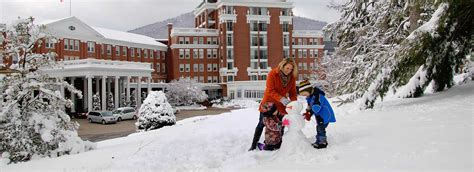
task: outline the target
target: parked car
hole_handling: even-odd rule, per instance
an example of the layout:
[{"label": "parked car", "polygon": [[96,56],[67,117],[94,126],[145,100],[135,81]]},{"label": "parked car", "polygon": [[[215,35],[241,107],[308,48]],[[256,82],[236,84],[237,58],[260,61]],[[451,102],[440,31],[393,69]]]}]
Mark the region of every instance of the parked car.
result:
[{"label": "parked car", "polygon": [[136,120],[137,118],[137,113],[133,107],[120,107],[122,108],[118,108],[113,111],[112,112],[115,117],[116,117],[119,122],[123,120],[132,119]]},{"label": "parked car", "polygon": [[114,116],[111,111],[92,111],[87,114],[87,118],[90,123],[96,122],[104,124],[111,123],[115,123],[117,122],[117,118],[115,117]]}]

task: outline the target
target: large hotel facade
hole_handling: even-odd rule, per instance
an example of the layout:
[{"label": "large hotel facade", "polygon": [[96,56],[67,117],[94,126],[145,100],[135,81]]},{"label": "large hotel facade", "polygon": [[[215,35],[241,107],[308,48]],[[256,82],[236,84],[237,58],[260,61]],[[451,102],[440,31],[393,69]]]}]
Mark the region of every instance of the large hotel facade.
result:
[{"label": "large hotel facade", "polygon": [[[323,35],[318,31],[293,30],[293,4],[284,0],[204,0],[195,10],[195,28],[174,28],[172,24],[168,24],[168,39],[158,39],[136,34],[94,27],[88,25],[75,17],[71,17],[42,23],[46,26],[46,31],[60,40],[56,43],[45,39],[46,45],[38,49],[42,53],[53,51],[58,54],[57,60],[64,64],[64,68],[44,70],[52,77],[67,81],[83,91],[84,99],[79,99],[61,89],[63,95],[72,99],[76,103],[70,112],[86,112],[92,110],[92,98],[94,94],[100,95],[102,102],[106,102],[106,97],[111,93],[114,98],[114,106],[119,107],[124,101],[130,101],[133,93],[139,107],[143,95],[152,90],[161,90],[166,89],[166,83],[181,77],[189,77],[204,84],[204,88],[210,97],[227,97],[235,99],[262,99],[265,86],[265,82],[268,72],[273,68],[284,58],[294,58],[297,62],[299,75],[298,80],[308,77],[314,72],[314,68],[318,65],[323,54]],[[6,67],[10,65],[16,60],[2,60]],[[107,103],[102,103],[102,110],[107,107]]]}]

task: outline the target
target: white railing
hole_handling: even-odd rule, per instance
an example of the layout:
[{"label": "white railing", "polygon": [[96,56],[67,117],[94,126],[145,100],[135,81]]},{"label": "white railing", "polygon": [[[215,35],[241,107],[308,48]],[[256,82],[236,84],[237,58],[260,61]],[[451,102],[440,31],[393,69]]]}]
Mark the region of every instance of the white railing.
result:
[{"label": "white railing", "polygon": [[262,21],[268,24],[270,24],[270,15],[255,15],[247,14],[247,23],[250,23],[252,21],[257,21],[261,22]]},{"label": "white railing", "polygon": [[171,32],[171,36],[180,35],[189,35],[187,34],[194,35],[203,35],[214,36],[218,36],[218,31],[217,29],[213,29],[197,28],[173,28]]},{"label": "white railing", "polygon": [[64,69],[73,68],[89,67],[106,68],[111,68],[130,69],[147,69],[152,70],[150,63],[142,62],[117,61],[108,60],[94,59],[82,59],[78,60],[60,61],[59,63]]},{"label": "white railing", "polygon": [[219,20],[221,23],[227,21],[231,21],[235,23],[236,21],[236,19],[237,15],[235,14],[220,14],[218,18],[219,18]]},{"label": "white railing", "polygon": [[290,24],[292,24],[292,20],[293,16],[279,16],[280,20],[280,24],[284,24],[282,23],[287,22]]},{"label": "white railing", "polygon": [[315,30],[293,30],[293,35],[291,36],[296,37],[323,37],[323,33],[321,31]]}]

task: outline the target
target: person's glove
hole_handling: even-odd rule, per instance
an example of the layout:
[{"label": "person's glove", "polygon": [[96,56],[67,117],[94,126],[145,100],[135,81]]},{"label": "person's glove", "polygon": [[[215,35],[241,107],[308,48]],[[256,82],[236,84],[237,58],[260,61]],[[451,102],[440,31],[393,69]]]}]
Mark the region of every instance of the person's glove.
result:
[{"label": "person's glove", "polygon": [[280,101],[284,106],[288,105],[291,101],[285,97],[282,97],[280,100]]},{"label": "person's glove", "polygon": [[308,112],[306,112],[303,114],[306,121],[310,121],[312,114]]}]

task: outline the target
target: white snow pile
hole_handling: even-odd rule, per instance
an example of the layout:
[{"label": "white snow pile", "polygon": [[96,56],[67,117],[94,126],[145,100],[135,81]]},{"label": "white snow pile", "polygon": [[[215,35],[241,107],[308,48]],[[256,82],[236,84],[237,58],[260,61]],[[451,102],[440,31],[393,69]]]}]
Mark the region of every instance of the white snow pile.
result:
[{"label": "white snow pile", "polygon": [[165,94],[161,91],[151,91],[141,106],[138,113],[139,117],[136,123],[137,129],[151,130],[160,128],[164,126],[174,125],[176,122],[176,118],[174,114],[171,106],[168,102]]},{"label": "white snow pile", "polygon": [[[108,171],[112,172],[123,171],[315,171],[331,172],[336,171],[450,171],[471,172],[473,167],[473,130],[474,82],[462,85],[458,85],[448,90],[424,96],[420,98],[386,100],[375,105],[374,109],[362,111],[350,111],[357,108],[355,104],[348,104],[334,108],[338,121],[327,128],[329,146],[325,149],[304,149],[305,145],[314,142],[315,128],[314,117],[310,122],[306,122],[303,131],[307,143],[284,136],[283,143],[295,146],[291,151],[285,152],[285,148],[275,152],[257,151],[247,152],[259,117],[257,107],[236,110],[216,116],[199,117],[178,121],[177,125],[156,130],[134,134],[127,137],[98,142],[97,149],[83,153],[55,158],[45,158],[22,163],[0,166],[0,172],[43,171]],[[284,134],[291,135],[289,131]]]},{"label": "white snow pile", "polygon": [[224,101],[216,102],[216,103],[212,105],[212,107],[221,108],[243,108],[258,107],[259,105],[259,103],[253,100],[249,99],[233,99],[229,101]]}]

